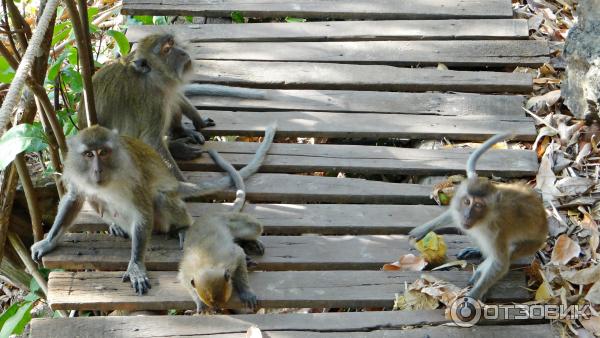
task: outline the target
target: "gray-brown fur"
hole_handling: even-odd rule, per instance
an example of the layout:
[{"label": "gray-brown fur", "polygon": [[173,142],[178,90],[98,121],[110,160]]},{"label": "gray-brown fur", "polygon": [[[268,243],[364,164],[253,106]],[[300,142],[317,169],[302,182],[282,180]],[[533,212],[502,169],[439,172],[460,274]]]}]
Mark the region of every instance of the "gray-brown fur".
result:
[{"label": "gray-brown fur", "polygon": [[485,179],[480,179],[475,172],[476,159],[504,136],[498,135],[483,144],[469,159],[467,169],[468,177],[458,188],[447,211],[433,220],[412,230],[409,235],[418,240],[439,227],[452,225],[460,229],[470,236],[478,246],[478,249],[468,248],[459,254],[459,258],[466,258],[472,255],[482,254],[485,258],[469,281],[473,286],[467,296],[482,300],[489,288],[507,273],[511,262],[516,259],[532,255],[545,244],[548,232],[547,215],[540,196],[530,188],[522,184],[494,184]]}]

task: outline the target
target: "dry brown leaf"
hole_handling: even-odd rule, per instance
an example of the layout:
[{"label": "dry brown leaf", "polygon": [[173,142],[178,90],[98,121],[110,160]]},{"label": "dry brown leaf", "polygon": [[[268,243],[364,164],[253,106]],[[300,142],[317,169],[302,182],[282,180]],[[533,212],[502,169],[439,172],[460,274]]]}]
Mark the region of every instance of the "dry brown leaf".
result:
[{"label": "dry brown leaf", "polygon": [[407,254],[400,257],[399,261],[384,265],[383,268],[384,271],[393,271],[397,270],[402,271],[422,271],[424,267],[428,264],[423,257],[419,257],[412,254]]},{"label": "dry brown leaf", "polygon": [[462,268],[463,270],[467,265],[467,261],[463,260],[455,260],[457,261],[452,261],[434,268],[433,267],[432,271],[439,270],[451,267],[457,266]]},{"label": "dry brown leaf", "polygon": [[439,302],[433,297],[416,290],[409,290],[408,287],[402,295],[396,294],[394,306],[394,310],[408,310],[412,311],[417,310],[431,310],[439,308]]},{"label": "dry brown leaf", "polygon": [[262,338],[263,336],[261,330],[256,326],[252,326],[247,330],[246,334],[246,338]]},{"label": "dry brown leaf", "polygon": [[535,188],[541,190],[544,201],[549,201],[554,200],[556,196],[560,196],[561,192],[557,189],[555,185],[556,177],[552,169],[552,162],[550,158],[551,154],[546,153],[542,158],[538,172],[536,176],[536,186]]},{"label": "dry brown leaf", "polygon": [[592,333],[597,336],[600,336],[600,317],[598,316],[593,316],[587,319],[581,319],[579,320],[582,326],[586,329]]},{"label": "dry brown leaf", "polygon": [[600,281],[598,281],[592,285],[585,297],[585,300],[587,300],[594,304],[600,304]]},{"label": "dry brown leaf", "polygon": [[581,252],[581,249],[578,243],[574,241],[569,237],[565,234],[558,236],[552,252],[551,259],[551,264],[563,265],[567,264],[571,259],[578,257]]},{"label": "dry brown leaf", "polygon": [[566,177],[561,179],[556,182],[556,186],[563,194],[568,195],[580,195],[585,193],[591,189],[595,185],[594,181],[588,178],[584,177]]},{"label": "dry brown leaf", "polygon": [[536,112],[540,111],[543,107],[550,107],[554,105],[560,98],[561,94],[561,90],[554,90],[540,96],[535,96],[530,98],[527,102],[525,106],[527,109]]},{"label": "dry brown leaf", "polygon": [[568,281],[574,284],[581,285],[587,285],[595,282],[600,280],[600,264],[597,264],[590,267],[584,269],[578,270],[569,270],[561,272],[561,276]]},{"label": "dry brown leaf", "polygon": [[554,298],[554,295],[552,289],[550,285],[547,281],[544,281],[539,287],[536,291],[534,299],[539,302],[546,302]]}]

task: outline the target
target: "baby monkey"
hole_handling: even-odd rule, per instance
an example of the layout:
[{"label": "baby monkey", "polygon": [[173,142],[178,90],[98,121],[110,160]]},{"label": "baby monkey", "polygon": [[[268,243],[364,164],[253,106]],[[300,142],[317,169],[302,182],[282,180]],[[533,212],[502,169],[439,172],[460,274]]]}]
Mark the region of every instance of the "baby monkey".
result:
[{"label": "baby monkey", "polygon": [[462,230],[474,240],[480,249],[467,248],[457,255],[461,259],[482,254],[485,258],[468,282],[474,286],[467,295],[473,298],[482,300],[489,288],[507,273],[512,260],[532,255],[545,244],[548,233],[547,216],[541,199],[537,193],[523,184],[494,184],[478,177],[475,170],[477,161],[481,155],[496,143],[508,137],[508,134],[498,134],[486,141],[482,146],[472,153],[467,162],[467,178],[458,188],[447,211],[431,221],[412,230],[409,235],[419,241],[429,232],[443,226],[452,225]]},{"label": "baby monkey", "polygon": [[227,162],[222,159],[217,153],[211,150],[209,153],[215,162],[229,173],[237,189],[235,200],[231,212],[205,214],[201,218],[196,220],[187,231],[185,240],[183,257],[180,263],[178,278],[181,284],[188,290],[196,305],[196,312],[200,313],[211,308],[226,306],[234,290],[244,306],[255,308],[257,304],[256,296],[249,286],[248,278],[246,253],[260,255],[264,254],[264,246],[258,239],[263,229],[261,224],[253,217],[241,212],[245,202],[245,188],[243,180],[239,173]]}]

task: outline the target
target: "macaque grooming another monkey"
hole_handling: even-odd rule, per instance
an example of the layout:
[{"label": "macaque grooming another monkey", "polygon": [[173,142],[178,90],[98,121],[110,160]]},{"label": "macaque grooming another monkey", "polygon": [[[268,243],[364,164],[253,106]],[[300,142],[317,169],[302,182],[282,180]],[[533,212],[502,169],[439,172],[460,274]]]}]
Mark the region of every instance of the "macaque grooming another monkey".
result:
[{"label": "macaque grooming another monkey", "polygon": [[460,259],[475,255],[482,254],[485,258],[468,282],[474,287],[469,291],[468,296],[482,300],[489,288],[507,273],[512,260],[532,255],[545,244],[548,233],[547,216],[541,199],[537,193],[523,184],[494,184],[486,179],[479,179],[475,170],[477,161],[481,155],[499,141],[506,138],[509,134],[500,134],[492,137],[471,154],[467,163],[467,177],[458,188],[447,211],[431,221],[412,230],[409,235],[418,240],[422,239],[426,234],[442,226],[453,225],[463,231],[473,239],[480,249],[467,248],[458,255]]},{"label": "macaque grooming another monkey", "polygon": [[[136,293],[140,295],[146,292],[150,286],[144,262],[147,242],[153,231],[164,233],[179,232],[181,240],[183,231],[190,226],[192,222],[181,196],[201,196],[232,186],[230,177],[197,185],[190,183],[177,181],[171,173],[158,153],[150,146],[134,138],[120,135],[104,127],[93,126],[83,130],[68,140],[69,151],[64,162],[63,180],[69,190],[61,199],[54,223],[46,238],[36,243],[31,247],[32,257],[36,261],[55,248],[60,238],[74,221],[86,200],[110,225],[110,234],[132,238],[131,256],[126,273],[122,276],[124,281],[129,280]],[[253,160],[241,170],[247,177],[258,170],[273,140],[276,127],[270,127]],[[231,173],[238,173],[229,164]]]},{"label": "macaque grooming another monkey", "polygon": [[186,233],[183,258],[180,263],[178,278],[181,284],[188,290],[196,305],[196,312],[199,313],[212,308],[225,306],[234,291],[235,291],[243,305],[253,309],[257,303],[256,297],[248,283],[247,260],[246,253],[262,255],[264,251],[264,247],[258,239],[262,232],[262,225],[253,217],[241,212],[245,202],[245,187],[241,176],[215,152],[210,152],[211,158],[231,175],[237,190],[236,199],[230,212],[218,213],[209,213],[196,220]]},{"label": "macaque grooming another monkey", "polygon": [[[126,56],[113,63],[103,66],[93,77],[93,84],[96,110],[99,124],[111,129],[115,129],[122,135],[138,138],[153,147],[164,159],[178,180],[183,182],[184,178],[173,157],[184,160],[190,160],[201,156],[203,150],[188,145],[187,141],[200,144],[204,143],[204,137],[199,131],[204,127],[214,126],[213,120],[202,117],[193,105],[185,96],[182,89],[187,75],[193,70],[190,56],[170,34],[157,34],[147,36],[138,42],[136,49]],[[211,85],[188,85],[187,94],[202,95],[235,96],[255,98],[260,95],[260,91],[254,92],[250,89]],[[184,128],[181,120],[182,114],[187,116],[192,122],[196,131]],[[80,126],[85,128],[85,112],[82,105],[80,109]],[[165,139],[169,132],[173,139],[167,147]]]}]

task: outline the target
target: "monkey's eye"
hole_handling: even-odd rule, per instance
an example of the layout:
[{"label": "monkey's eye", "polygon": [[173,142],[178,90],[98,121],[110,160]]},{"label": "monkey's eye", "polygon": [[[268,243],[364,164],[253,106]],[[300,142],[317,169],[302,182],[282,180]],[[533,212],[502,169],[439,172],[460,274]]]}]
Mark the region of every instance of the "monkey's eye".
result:
[{"label": "monkey's eye", "polygon": [[466,198],[464,199],[463,200],[463,204],[467,206],[470,205],[471,201],[470,203],[470,199]]},{"label": "monkey's eye", "polygon": [[110,155],[111,151],[112,150],[107,148],[103,148],[98,150],[98,155],[101,157],[105,157],[109,155]]},{"label": "monkey's eye", "polygon": [[92,151],[86,151],[82,153],[82,155],[88,158],[92,158],[94,155]]},{"label": "monkey's eye", "polygon": [[474,207],[478,209],[480,209],[484,207],[485,206],[481,203],[478,202],[474,204]]}]

